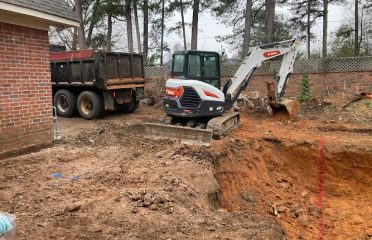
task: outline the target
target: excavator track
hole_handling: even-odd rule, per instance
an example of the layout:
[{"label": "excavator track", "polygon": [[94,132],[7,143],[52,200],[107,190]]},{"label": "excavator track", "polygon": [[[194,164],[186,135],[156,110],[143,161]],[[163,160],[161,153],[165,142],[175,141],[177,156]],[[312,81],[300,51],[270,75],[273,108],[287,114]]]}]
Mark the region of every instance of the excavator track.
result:
[{"label": "excavator track", "polygon": [[230,112],[232,113],[227,113],[209,120],[205,129],[194,127],[183,126],[160,123],[145,123],[144,126],[145,134],[154,138],[164,138],[177,139],[184,143],[188,144],[205,145],[209,145],[213,139],[220,139],[227,133],[233,129],[238,127],[240,120],[240,116],[238,112]]},{"label": "excavator track", "polygon": [[239,126],[240,120],[240,116],[238,112],[232,112],[230,113],[226,113],[219,117],[216,117],[212,119],[208,122],[207,127],[208,130],[212,130],[213,134],[213,138],[219,139],[220,138],[233,129],[237,128]]}]

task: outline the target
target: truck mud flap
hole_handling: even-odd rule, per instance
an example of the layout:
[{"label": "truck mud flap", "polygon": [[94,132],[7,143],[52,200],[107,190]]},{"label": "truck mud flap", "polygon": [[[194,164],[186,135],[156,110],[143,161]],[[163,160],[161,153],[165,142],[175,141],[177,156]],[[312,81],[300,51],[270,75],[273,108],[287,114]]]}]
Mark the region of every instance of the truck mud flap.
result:
[{"label": "truck mud flap", "polygon": [[154,138],[163,138],[176,139],[181,141],[181,143],[189,144],[204,145],[208,145],[212,142],[213,131],[206,129],[199,129],[188,127],[172,125],[168,125],[155,123],[145,123],[144,128],[145,134]]}]

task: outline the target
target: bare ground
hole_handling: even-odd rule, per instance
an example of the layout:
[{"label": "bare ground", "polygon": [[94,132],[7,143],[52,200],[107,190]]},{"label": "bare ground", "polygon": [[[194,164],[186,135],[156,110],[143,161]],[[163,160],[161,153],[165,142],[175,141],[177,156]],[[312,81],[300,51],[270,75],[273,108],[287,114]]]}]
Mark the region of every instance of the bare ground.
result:
[{"label": "bare ground", "polygon": [[305,105],[299,119],[293,122],[281,122],[266,118],[261,114],[247,110],[242,113],[241,127],[222,140],[216,141],[209,147],[187,146],[171,140],[153,140],[143,135],[137,125],[144,121],[153,121],[163,115],[159,109],[143,107],[133,114],[127,115],[114,114],[96,121],[86,121],[78,118],[60,119],[62,141],[51,148],[27,155],[0,161],[0,211],[14,213],[17,217],[17,239],[319,239],[319,220],[320,211],[317,207],[319,176],[319,141],[324,137],[326,146],[324,211],[325,239],[370,239],[372,235],[372,170],[372,134],[371,109],[365,100],[341,113],[335,103],[312,102]]}]

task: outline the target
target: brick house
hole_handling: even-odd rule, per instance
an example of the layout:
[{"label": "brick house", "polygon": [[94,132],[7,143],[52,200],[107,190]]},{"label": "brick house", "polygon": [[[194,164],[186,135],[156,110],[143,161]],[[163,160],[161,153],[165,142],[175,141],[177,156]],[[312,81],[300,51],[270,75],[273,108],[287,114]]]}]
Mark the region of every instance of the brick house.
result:
[{"label": "brick house", "polygon": [[51,145],[53,140],[52,95],[50,73],[48,27],[52,26],[65,27],[78,26],[79,22],[73,10],[62,0],[0,0],[0,124],[0,158]]}]

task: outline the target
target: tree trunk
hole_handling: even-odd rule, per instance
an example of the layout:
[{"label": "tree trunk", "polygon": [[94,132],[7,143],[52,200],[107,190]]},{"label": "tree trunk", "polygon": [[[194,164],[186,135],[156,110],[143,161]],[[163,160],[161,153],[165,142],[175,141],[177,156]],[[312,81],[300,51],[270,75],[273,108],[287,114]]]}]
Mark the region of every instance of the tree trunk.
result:
[{"label": "tree trunk", "polygon": [[310,18],[311,15],[310,10],[311,10],[310,7],[311,6],[310,3],[311,0],[308,0],[307,3],[307,22],[306,39],[307,43],[306,47],[307,59],[310,59],[310,41],[311,43],[310,38],[311,33]]},{"label": "tree trunk", "polygon": [[144,65],[147,66],[148,47],[148,0],[144,0],[143,3],[143,17],[144,21],[143,36],[143,49],[144,61]]},{"label": "tree trunk", "polygon": [[327,42],[328,24],[328,0],[324,0],[323,18],[323,34],[322,51],[322,58],[326,58],[327,56]]},{"label": "tree trunk", "polygon": [[273,41],[273,33],[275,14],[275,0],[265,0],[265,15],[266,23],[265,39],[266,43],[269,43]]},{"label": "tree trunk", "polygon": [[183,34],[184,50],[188,49],[187,48],[186,37],[185,27],[184,14],[183,4],[182,0],[180,0],[180,6],[181,14],[182,28]]},{"label": "tree trunk", "polygon": [[246,1],[245,26],[244,34],[243,53],[243,57],[244,57],[248,54],[250,42],[250,35],[252,20],[252,0],[248,0]]},{"label": "tree trunk", "polygon": [[112,46],[111,42],[112,34],[112,18],[111,14],[108,14],[108,17],[107,22],[108,20],[107,27],[108,27],[107,34],[106,47],[106,51],[109,52],[111,51],[111,46]]},{"label": "tree trunk", "polygon": [[73,30],[73,37],[71,46],[71,50],[77,50],[78,40],[78,38],[77,27],[74,27]]},{"label": "tree trunk", "polygon": [[164,54],[163,56],[164,50],[164,27],[165,29],[164,22],[165,6],[165,0],[162,0],[162,9],[161,26],[161,42],[160,50],[161,52],[160,63],[161,67],[163,64],[163,60]]},{"label": "tree trunk", "polygon": [[361,45],[363,41],[363,26],[364,12],[362,7],[362,10],[359,24],[360,28],[360,35],[358,43],[358,54],[360,54],[361,46]]},{"label": "tree trunk", "polygon": [[132,28],[132,24],[131,7],[131,0],[126,0],[125,10],[125,14],[127,29],[127,34],[128,48],[128,52],[133,52],[133,41]]},{"label": "tree trunk", "polygon": [[87,47],[85,35],[82,17],[82,1],[80,0],[75,0],[75,10],[80,21],[80,26],[78,27],[77,28],[78,39],[79,49],[86,49]]},{"label": "tree trunk", "polygon": [[100,0],[96,0],[94,4],[92,14],[92,18],[89,26],[87,38],[87,43],[90,47],[92,38],[93,30],[94,28],[97,23],[97,19],[96,21],[95,17],[97,14],[98,9],[100,2]]},{"label": "tree trunk", "polygon": [[197,50],[198,32],[198,22],[199,10],[200,0],[194,0],[193,4],[193,8],[192,25],[192,29],[191,46],[191,50]]},{"label": "tree trunk", "polygon": [[134,0],[133,3],[134,11],[135,23],[136,31],[137,47],[139,53],[143,52],[142,51],[141,44],[141,40],[139,26],[138,16],[137,7],[137,0]]},{"label": "tree trunk", "polygon": [[358,3],[359,5],[359,0],[355,0],[355,27],[354,46],[354,50],[356,57],[359,53],[359,12],[358,7],[359,9]]}]

